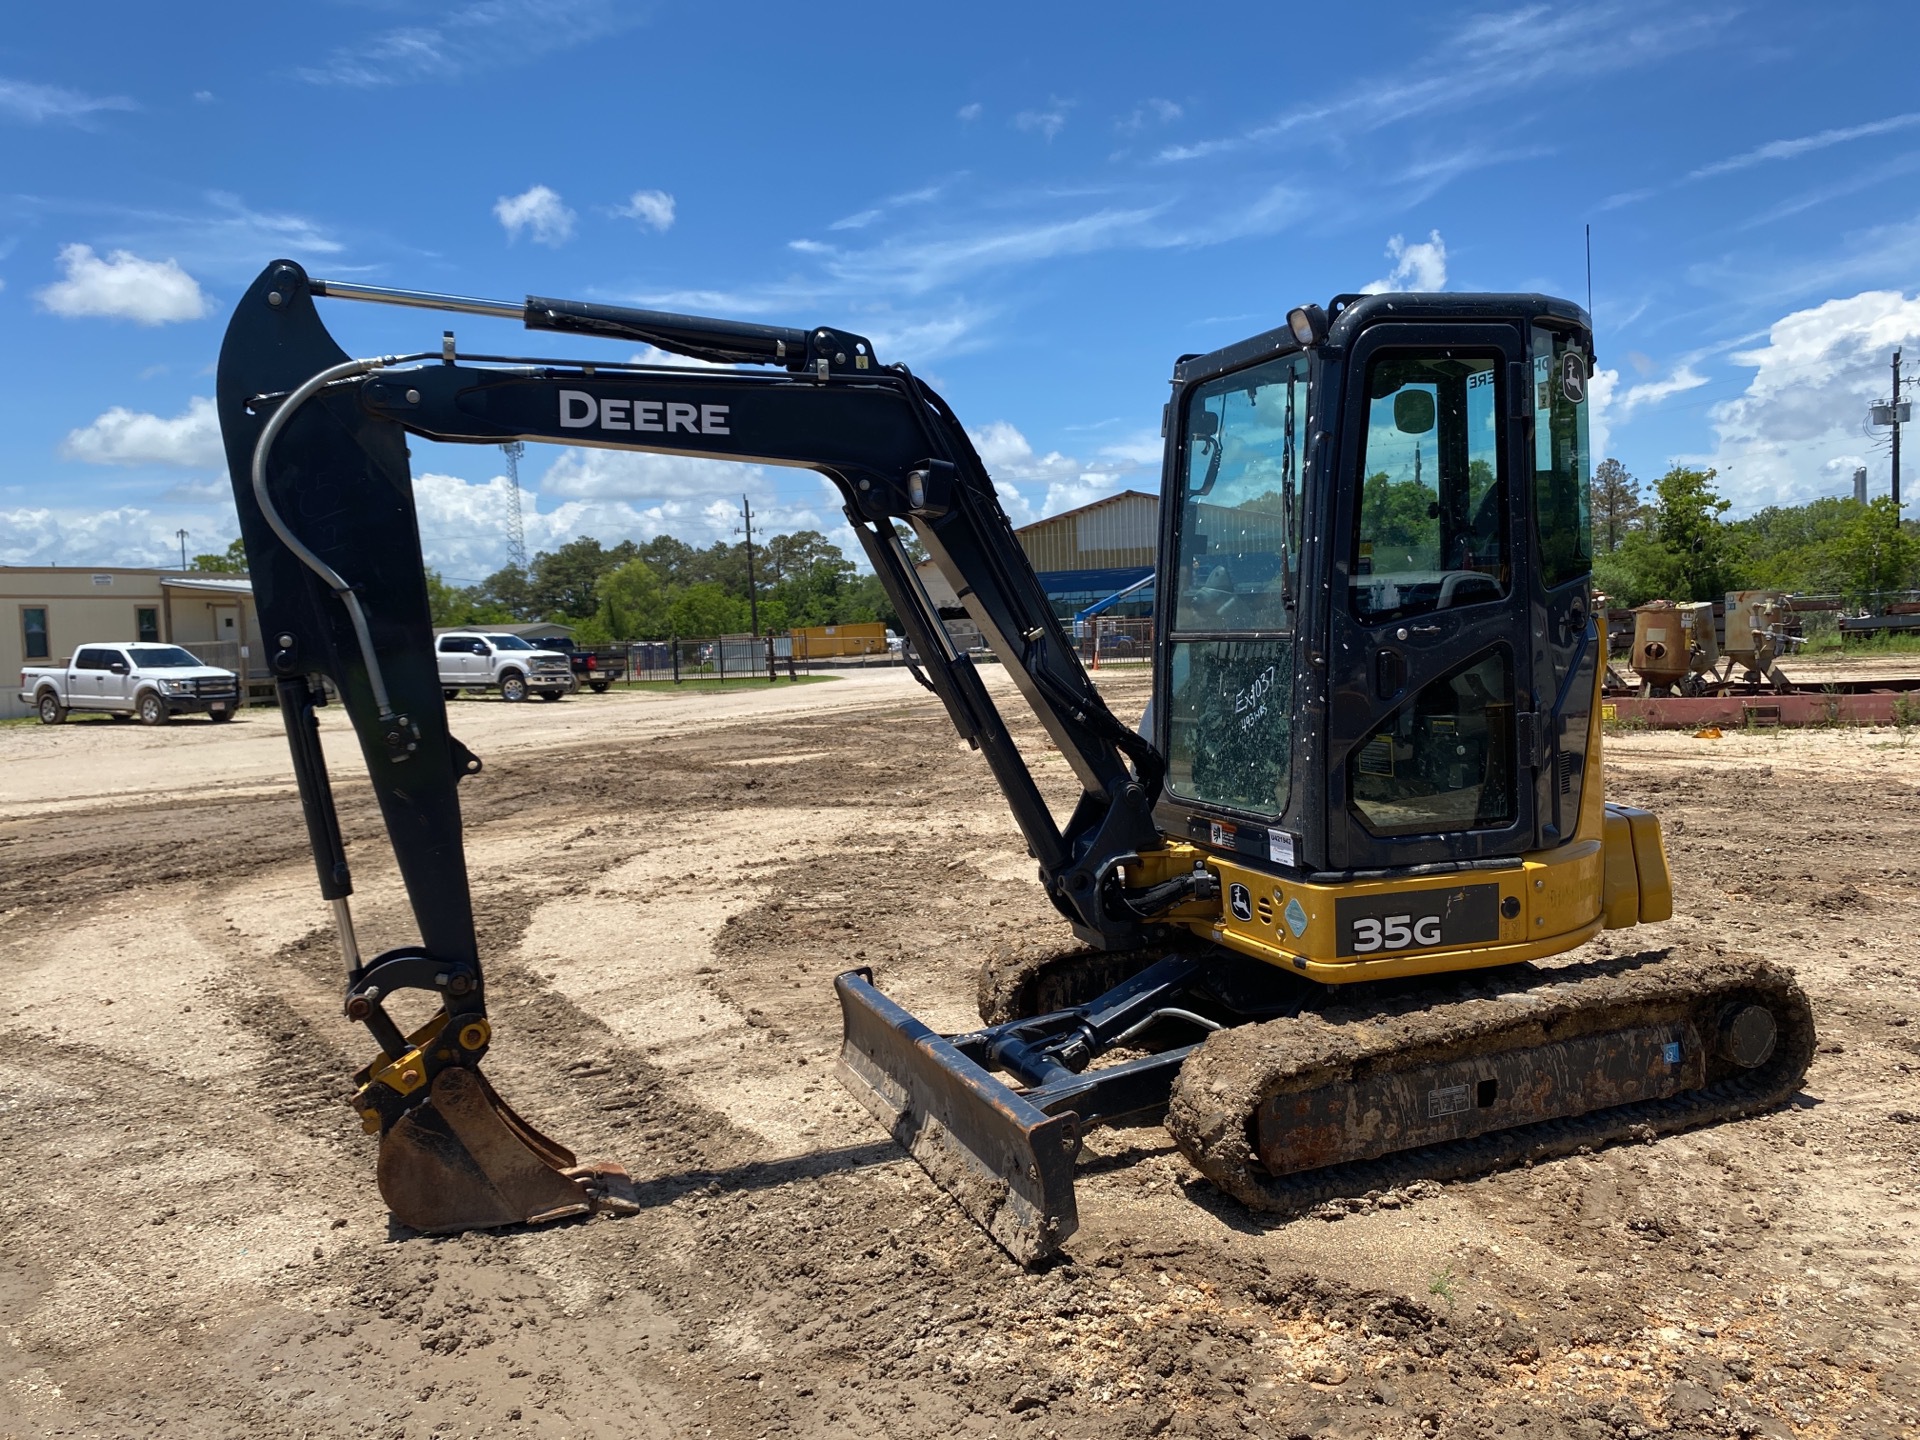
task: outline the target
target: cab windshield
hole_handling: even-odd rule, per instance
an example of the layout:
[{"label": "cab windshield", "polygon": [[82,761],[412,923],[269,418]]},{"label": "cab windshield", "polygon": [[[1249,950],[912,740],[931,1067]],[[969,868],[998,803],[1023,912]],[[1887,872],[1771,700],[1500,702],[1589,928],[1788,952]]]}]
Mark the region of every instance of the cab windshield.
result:
[{"label": "cab windshield", "polygon": [[130,648],[128,653],[134,666],[142,669],[197,668],[202,667],[203,662],[184,649],[176,646],[136,646]]},{"label": "cab windshield", "polygon": [[1167,694],[1169,785],[1173,793],[1209,804],[1269,817],[1283,813],[1290,783],[1294,615],[1303,514],[1303,472],[1308,404],[1308,356],[1297,353],[1205,382],[1187,396]]},{"label": "cab windshield", "polygon": [[496,648],[504,650],[517,650],[524,651],[536,648],[520,637],[509,635],[488,635],[488,639]]}]

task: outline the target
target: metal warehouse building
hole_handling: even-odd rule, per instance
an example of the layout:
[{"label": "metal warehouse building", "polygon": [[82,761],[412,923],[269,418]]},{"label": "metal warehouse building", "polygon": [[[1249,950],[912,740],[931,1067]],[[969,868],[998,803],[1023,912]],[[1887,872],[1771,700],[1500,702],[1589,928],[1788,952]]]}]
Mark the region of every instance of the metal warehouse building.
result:
[{"label": "metal warehouse building", "polygon": [[[1023,527],[1015,532],[1051,601],[1055,614],[1065,618],[1152,574],[1156,559],[1159,500],[1156,495],[1130,490]],[[924,562],[917,568],[932,600],[950,620],[963,613],[957,599],[932,565]],[[1149,616],[1153,610],[1153,587],[1147,587],[1107,612],[1114,617]]]},{"label": "metal warehouse building", "polygon": [[[1016,533],[1058,615],[1065,617],[1151,575],[1156,559],[1159,500],[1156,495],[1131,490],[1023,527]],[[1114,614],[1150,614],[1153,597],[1150,588],[1115,607]]]}]

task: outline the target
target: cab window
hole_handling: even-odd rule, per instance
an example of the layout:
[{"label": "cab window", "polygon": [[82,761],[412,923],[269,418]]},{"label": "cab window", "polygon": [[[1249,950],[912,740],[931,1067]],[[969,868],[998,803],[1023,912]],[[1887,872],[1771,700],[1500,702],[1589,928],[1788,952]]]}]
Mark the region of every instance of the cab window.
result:
[{"label": "cab window", "polygon": [[1364,622],[1379,622],[1501,599],[1510,581],[1507,501],[1503,467],[1497,359],[1444,352],[1383,353],[1369,365],[1367,380],[1369,402],[1349,584],[1351,612]]},{"label": "cab window", "polygon": [[1576,340],[1563,333],[1535,327],[1533,334],[1535,405],[1534,507],[1542,585],[1548,591],[1584,577],[1591,571],[1590,459],[1588,425],[1587,382],[1591,367]]}]

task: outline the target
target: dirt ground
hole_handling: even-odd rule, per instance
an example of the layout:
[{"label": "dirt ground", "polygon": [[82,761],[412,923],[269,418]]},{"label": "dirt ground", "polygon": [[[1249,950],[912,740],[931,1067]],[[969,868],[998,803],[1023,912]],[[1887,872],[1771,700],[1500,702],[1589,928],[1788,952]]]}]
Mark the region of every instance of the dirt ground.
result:
[{"label": "dirt ground", "polygon": [[[1157,1127],[1101,1133],[1089,1141],[1069,1261],[1037,1275],[1014,1268],[838,1086],[832,974],[856,963],[937,1027],[969,1026],[977,965],[995,939],[1053,923],[987,771],[905,675],[885,671],[762,695],[578,697],[555,707],[457,701],[454,729],[488,764],[462,787],[498,1037],[488,1071],[514,1106],[586,1155],[622,1159],[640,1182],[639,1216],[434,1240],[391,1227],[373,1184],[374,1144],[341,1100],[371,1043],[339,1014],[340,967],[307,854],[276,715],[254,710],[232,725],[0,727],[0,1436],[533,1437],[1561,1436],[1896,1436],[1920,1434],[1920,971],[1914,821],[1920,802],[1920,741],[1894,731],[1621,736],[1609,746],[1609,793],[1657,809],[1666,824],[1682,918],[1602,942],[1624,950],[1701,932],[1792,965],[1813,997],[1823,1042],[1796,1102],[1757,1119],[1442,1186],[1416,1183],[1280,1223],[1247,1214],[1194,1176]],[[414,939],[339,714],[326,723],[368,952]],[[1118,710],[1138,714],[1145,677],[1105,671]],[[1068,769],[1027,732],[1050,794],[1071,795]]]}]

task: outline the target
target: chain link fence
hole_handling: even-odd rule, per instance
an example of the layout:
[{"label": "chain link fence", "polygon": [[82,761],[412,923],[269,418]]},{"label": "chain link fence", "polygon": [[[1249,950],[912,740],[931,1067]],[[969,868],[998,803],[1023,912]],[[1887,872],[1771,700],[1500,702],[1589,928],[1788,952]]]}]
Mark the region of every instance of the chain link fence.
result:
[{"label": "chain link fence", "polygon": [[1151,617],[1123,618],[1096,616],[1083,621],[1072,622],[1076,649],[1083,663],[1090,669],[1111,665],[1152,665],[1154,623]]}]

